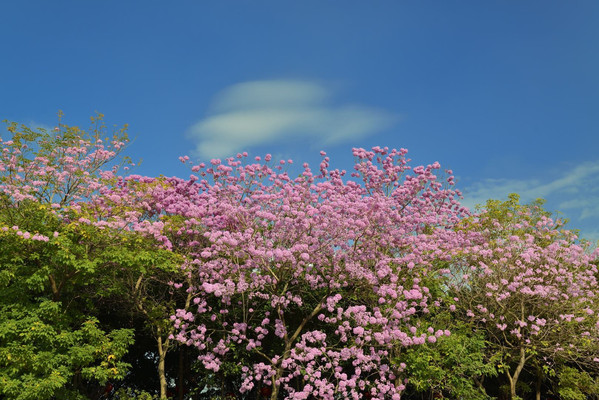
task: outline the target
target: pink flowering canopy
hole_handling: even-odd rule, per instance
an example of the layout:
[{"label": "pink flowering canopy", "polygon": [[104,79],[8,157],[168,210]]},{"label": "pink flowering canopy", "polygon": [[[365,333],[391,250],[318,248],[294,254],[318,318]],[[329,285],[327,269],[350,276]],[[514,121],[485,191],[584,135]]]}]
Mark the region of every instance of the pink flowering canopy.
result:
[{"label": "pink flowering canopy", "polygon": [[[171,282],[166,291],[186,290],[186,299],[170,319],[158,318],[160,329],[168,325],[175,332],[163,342],[167,348],[172,340],[194,347],[207,373],[233,376],[244,393],[269,389],[271,399],[400,398],[409,374],[398,356],[404,347],[431,345],[450,333],[447,326],[432,326],[436,318],[421,318],[426,314],[447,308],[457,317],[475,324],[499,353],[514,396],[519,373],[529,364],[550,367],[564,362],[588,370],[599,370],[599,325],[597,313],[597,251],[590,253],[571,233],[560,231],[554,221],[523,206],[506,213],[488,206],[488,212],[471,216],[461,205],[450,170],[441,175],[439,163],[410,168],[406,149],[354,149],[355,165],[351,173],[329,168],[329,159],[323,151],[319,169],[314,173],[306,163],[296,178],[287,173],[292,160],[274,162],[270,155],[250,161],[245,153],[233,158],[192,165],[189,179],[116,175],[118,167],[109,167],[127,141],[124,129],[106,141],[99,134],[84,136],[78,128],[62,127],[55,133],[20,131],[10,124],[11,140],[0,141],[0,199],[5,212],[0,237],[54,249],[70,232],[80,241],[87,237],[82,232],[101,232],[116,243],[130,242],[157,245],[181,262],[183,281]],[[9,223],[21,211],[28,210],[19,223]],[[75,262],[73,271],[87,270]]]},{"label": "pink flowering canopy", "polygon": [[[493,208],[493,202],[489,202],[487,210],[468,221],[468,229],[474,234],[471,246],[465,248],[453,265],[453,286],[458,296],[457,300],[464,317],[486,332],[487,339],[496,353],[501,356],[504,371],[512,387],[514,397],[517,379],[525,366],[534,363],[538,367],[552,368],[561,363],[567,362],[587,370],[599,370],[599,318],[597,314],[598,288],[597,250],[593,251],[577,242],[578,238],[572,232],[561,230],[558,222],[528,206],[520,206],[512,199]],[[498,209],[511,204],[512,208],[503,210],[503,216],[497,216]]]},{"label": "pink flowering canopy", "polygon": [[[241,368],[241,391],[249,391],[258,386],[272,386],[272,399],[281,392],[290,399],[347,397],[357,399],[367,393],[376,398],[398,398],[404,386],[399,377],[403,366],[391,362],[399,348],[433,342],[450,332],[432,328],[416,334],[417,314],[429,312],[433,300],[421,279],[434,272],[437,259],[448,259],[464,246],[464,238],[451,230],[467,212],[459,205],[459,192],[453,189],[453,176],[440,181],[435,172],[441,168],[439,164],[410,168],[405,151],[377,147],[369,151],[354,148],[355,165],[349,179],[345,171],[331,170],[325,152],[317,174],[305,163],[302,174],[292,179],[284,169],[290,160],[273,165],[270,155],[249,164],[246,153],[223,161],[213,159],[209,165],[193,165],[191,179],[165,178],[156,179],[130,176],[95,200],[95,225],[137,231],[155,237],[166,248],[186,253],[185,267],[194,283],[186,289],[193,293],[193,305],[170,317],[178,330],[174,338],[197,349],[205,369],[216,372],[233,359]],[[112,212],[116,208],[129,210],[123,216]]]},{"label": "pink flowering canopy", "polygon": [[[28,202],[47,208],[55,215],[63,215],[67,209],[78,210],[91,196],[107,186],[115,177],[120,165],[116,164],[110,168],[107,168],[123,149],[127,142],[126,126],[114,133],[111,138],[101,138],[105,133],[105,127],[102,120],[103,116],[91,117],[94,129],[92,135],[76,127],[60,126],[50,133],[43,130],[34,131],[24,126],[19,127],[16,123],[10,123],[7,130],[13,135],[7,140],[0,139],[0,199],[6,208],[14,210]],[[18,226],[1,228],[5,231],[12,229],[24,238],[48,242],[49,238],[48,233],[32,232]],[[129,160],[125,158],[122,162],[130,164]],[[53,237],[59,233],[53,232]]]}]

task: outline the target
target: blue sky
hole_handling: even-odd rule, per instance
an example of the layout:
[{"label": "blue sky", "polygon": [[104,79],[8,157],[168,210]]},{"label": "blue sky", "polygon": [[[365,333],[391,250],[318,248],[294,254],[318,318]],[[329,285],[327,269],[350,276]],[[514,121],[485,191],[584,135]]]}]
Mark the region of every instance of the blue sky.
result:
[{"label": "blue sky", "polygon": [[438,161],[455,172],[467,206],[518,191],[526,202],[539,196],[547,199],[547,209],[560,212],[589,239],[599,240],[599,2],[592,0],[571,2],[546,0],[532,1],[293,1],[41,1],[25,0],[0,3],[0,118],[41,126],[53,127],[58,109],[66,112],[64,123],[85,126],[95,111],[104,113],[109,124],[129,123],[134,141],[127,154],[143,161],[136,174],[186,176],[188,172],[176,160],[185,153],[204,160],[245,150],[254,156],[269,153],[281,158],[317,164],[321,148],[330,154],[333,167],[352,168],[351,147],[383,146],[408,148],[415,165]]}]

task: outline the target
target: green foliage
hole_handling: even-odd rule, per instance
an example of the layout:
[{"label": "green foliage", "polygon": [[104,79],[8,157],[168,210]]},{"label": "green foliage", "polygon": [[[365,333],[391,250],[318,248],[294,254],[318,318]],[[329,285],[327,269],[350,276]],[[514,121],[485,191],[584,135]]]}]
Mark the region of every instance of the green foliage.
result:
[{"label": "green foliage", "polygon": [[[14,230],[0,233],[1,246],[0,251],[0,383],[0,392],[8,399],[45,399],[60,395],[60,398],[76,398],[77,388],[85,381],[93,381],[100,385],[108,380],[123,379],[129,365],[121,361],[129,345],[133,344],[133,331],[129,329],[118,329],[108,332],[101,329],[91,313],[89,298],[82,297],[95,269],[95,262],[89,258],[87,247],[91,243],[81,244],[78,240],[80,233],[70,232],[68,227],[50,226],[63,232],[60,236],[47,242],[22,239]],[[42,230],[45,219],[34,219]],[[41,214],[43,210],[32,211],[33,216]]]},{"label": "green foliage", "polygon": [[[0,224],[9,229],[0,231],[0,354],[0,391],[9,399],[44,399],[56,396],[63,398],[77,398],[80,389],[92,382],[98,385],[110,380],[119,380],[125,376],[129,364],[120,361],[133,341],[133,331],[129,329],[118,329],[108,332],[100,328],[98,320],[94,317],[92,299],[86,295],[88,284],[93,283],[97,262],[94,252],[101,240],[91,227],[79,227],[60,221],[48,206],[30,201],[23,201],[16,207],[0,207]],[[45,235],[49,241],[26,239],[20,232]],[[19,230],[11,229],[9,223],[18,226]],[[55,238],[53,232],[60,232]]]},{"label": "green foliage", "polygon": [[485,204],[480,204],[476,206],[477,213],[483,213],[485,217],[482,220],[475,215],[462,221],[461,224],[461,229],[472,231],[485,232],[492,239],[504,239],[510,235],[516,235],[521,236],[532,231],[536,223],[543,217],[550,217],[551,213],[543,209],[544,199],[537,199],[528,204],[520,204],[520,196],[515,193],[510,193],[506,200],[489,199]]},{"label": "green foliage", "polygon": [[121,388],[116,391],[115,396],[114,394],[115,399],[122,400],[155,400],[159,398],[158,396],[152,395],[146,391],[134,390],[126,388]]},{"label": "green foliage", "polygon": [[75,380],[92,381],[102,384],[108,381],[121,379],[125,376],[129,365],[120,361],[133,341],[133,331],[126,329],[120,329],[107,333],[98,327],[98,321],[91,317],[75,328],[67,315],[62,313],[62,304],[48,300],[43,300],[38,303],[25,304],[3,304],[0,308],[0,384],[0,391],[7,399],[30,400],[42,400],[58,396],[62,398],[77,398],[77,390],[69,384]]},{"label": "green foliage", "polygon": [[532,214],[525,219],[529,222],[535,222],[541,217],[551,217],[551,213],[542,208],[545,203],[544,199],[538,198],[526,205],[520,204],[520,196],[515,193],[510,193],[505,201],[494,199],[490,199],[483,205],[479,205],[476,207],[478,211],[485,211],[491,220],[498,221],[506,228],[522,222],[522,217],[520,211],[525,210],[532,211]]},{"label": "green foliage", "polygon": [[[99,169],[118,153],[118,149],[109,156],[94,152],[99,148],[95,143],[105,131],[100,118],[94,118],[95,129],[90,134],[78,128],[61,125],[57,132],[35,131],[13,123],[8,124],[10,141],[1,142],[4,156],[0,162],[0,397],[7,400],[86,399],[106,382],[120,380],[127,374],[129,364],[122,360],[133,341],[133,329],[105,329],[97,318],[92,286],[97,282],[98,253],[110,244],[100,230],[90,225],[73,223],[78,219],[77,210],[68,206],[72,201],[87,197],[91,191],[90,179],[99,182]],[[118,148],[127,137],[122,129],[112,137]]]},{"label": "green foliage", "polygon": [[562,366],[557,373],[558,377],[557,392],[563,400],[586,400],[590,398],[599,398],[599,377],[595,376],[591,376],[588,372],[579,370],[568,366]]},{"label": "green foliage", "polygon": [[[477,246],[474,257],[458,261],[455,268],[464,279],[456,279],[462,286],[455,293],[459,299],[460,317],[466,320],[470,318],[485,335],[487,357],[499,357],[498,370],[506,379],[511,397],[536,391],[539,396],[545,389],[542,379],[555,377],[553,369],[556,364],[572,364],[577,366],[577,372],[596,368],[597,347],[595,318],[584,318],[597,313],[596,305],[588,300],[596,297],[596,283],[589,281],[591,257],[574,233],[562,229],[564,221],[550,219],[551,214],[542,208],[544,201],[538,200],[521,206],[518,195],[512,193],[506,201],[488,200],[485,207],[479,208],[480,214],[464,220],[461,227],[484,238],[483,249]],[[570,396],[575,392],[570,385],[566,387]],[[551,296],[545,295],[551,291],[560,294]],[[568,303],[576,295],[578,300]],[[559,285],[568,279],[568,285]],[[533,323],[540,320],[539,327]]]},{"label": "green foliage", "polygon": [[481,333],[473,332],[468,325],[457,322],[452,329],[450,337],[441,337],[437,342],[409,348],[399,357],[398,362],[406,363],[405,375],[408,379],[407,393],[442,393],[453,398],[461,398],[475,400],[481,400],[490,398],[485,392],[482,385],[484,378],[497,375],[493,362],[484,359],[485,345],[484,337]]}]

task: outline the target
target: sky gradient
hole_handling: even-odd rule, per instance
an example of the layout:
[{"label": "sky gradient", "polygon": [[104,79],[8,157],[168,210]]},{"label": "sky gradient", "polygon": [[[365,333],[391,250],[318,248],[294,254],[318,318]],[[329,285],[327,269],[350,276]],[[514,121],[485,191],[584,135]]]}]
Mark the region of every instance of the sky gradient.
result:
[{"label": "sky gradient", "polygon": [[540,197],[547,199],[547,210],[560,212],[590,240],[599,238],[599,2],[592,0],[570,2],[546,0],[519,2],[493,1],[234,1],[25,1],[0,3],[0,59],[0,118],[48,128],[55,126],[57,110],[65,111],[64,123],[86,127],[95,110],[104,114],[109,125],[129,123],[133,141],[127,152],[134,159],[144,159],[136,174],[186,176],[189,172],[177,160],[181,154],[204,160],[244,151],[318,165],[321,148],[331,156],[331,167],[352,168],[351,147],[384,146],[409,149],[414,165],[438,162],[454,171],[468,206],[517,191],[525,202]]}]

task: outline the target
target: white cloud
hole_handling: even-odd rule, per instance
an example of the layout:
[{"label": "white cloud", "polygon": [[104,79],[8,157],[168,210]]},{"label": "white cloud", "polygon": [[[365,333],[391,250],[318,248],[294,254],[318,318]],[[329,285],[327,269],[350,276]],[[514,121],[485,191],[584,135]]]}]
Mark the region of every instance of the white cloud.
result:
[{"label": "white cloud", "polygon": [[475,205],[484,204],[489,199],[505,199],[509,193],[518,193],[524,201],[531,199],[525,199],[523,193],[532,186],[540,185],[538,181],[532,180],[527,181],[523,180],[495,179],[484,179],[484,181],[478,182],[463,190],[464,198],[461,203],[471,209],[474,209]]},{"label": "white cloud", "polygon": [[519,193],[522,202],[529,202],[537,198],[548,199],[554,197],[561,198],[560,208],[576,208],[581,209],[582,215],[599,216],[599,205],[596,200],[597,196],[592,194],[595,190],[599,181],[599,162],[587,162],[576,166],[560,177],[555,177],[544,182],[537,179],[487,179],[472,185],[464,190],[464,199],[463,204],[471,208],[477,204],[484,204],[487,199],[504,199],[510,193]]},{"label": "white cloud", "polygon": [[580,235],[583,238],[587,240],[592,244],[596,246],[597,245],[599,244],[599,230],[581,230]]},{"label": "white cloud", "polygon": [[253,146],[271,143],[280,143],[290,139],[297,140],[305,140],[315,144],[332,144],[351,141],[373,134],[390,126],[397,120],[397,116],[379,109],[357,105],[337,105],[331,104],[332,91],[321,85],[313,82],[288,80],[271,80],[240,83],[227,88],[216,96],[211,107],[211,114],[194,124],[189,130],[188,135],[196,144],[196,150],[201,156],[213,158],[229,156]]},{"label": "white cloud", "polygon": [[43,129],[44,130],[48,133],[49,133],[55,128],[51,126],[43,123],[39,123],[35,121],[31,120],[27,125],[29,127],[33,130]]},{"label": "white cloud", "polygon": [[559,208],[563,210],[572,209],[577,209],[581,210],[580,219],[583,220],[588,218],[599,217],[599,197],[593,196],[588,197],[571,199],[564,201],[560,203]]},{"label": "white cloud", "polygon": [[280,80],[269,80],[267,81],[255,81],[236,84],[227,88],[217,95],[213,102],[213,110],[219,112],[224,112],[233,111],[241,109],[255,109],[279,107],[299,107],[309,104],[313,105],[322,104],[330,97],[330,93],[322,86],[312,82],[304,81]]},{"label": "white cloud", "polygon": [[550,211],[559,210],[567,218],[571,220],[570,229],[580,229],[581,236],[592,241],[599,241],[599,231],[597,227],[599,223],[599,198],[597,194],[599,186],[599,161],[581,163],[560,176],[550,177],[544,180],[536,179],[486,179],[463,189],[464,197],[462,204],[472,209],[477,204],[483,204],[489,199],[506,199],[509,193],[516,193],[520,195],[521,203],[527,203],[537,198],[543,198],[548,201],[546,209]]}]

